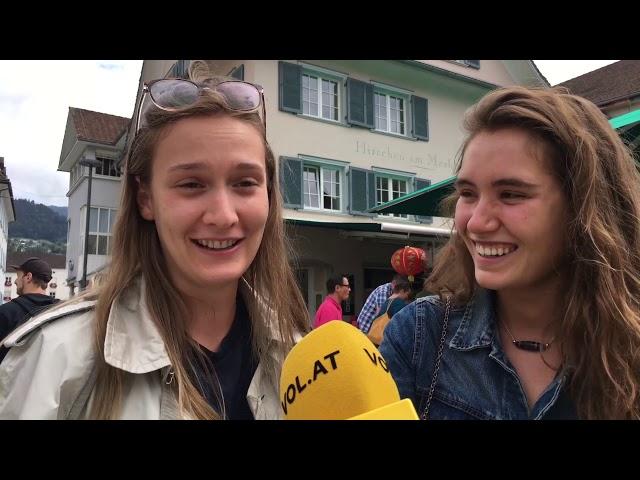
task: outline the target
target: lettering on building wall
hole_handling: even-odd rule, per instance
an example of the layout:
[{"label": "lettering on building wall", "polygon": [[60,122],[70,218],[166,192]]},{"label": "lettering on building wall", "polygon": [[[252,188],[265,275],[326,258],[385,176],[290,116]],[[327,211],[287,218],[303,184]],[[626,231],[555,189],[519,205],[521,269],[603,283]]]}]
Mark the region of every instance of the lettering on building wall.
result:
[{"label": "lettering on building wall", "polygon": [[389,146],[379,148],[365,142],[356,140],[356,152],[365,155],[382,158],[404,163],[406,165],[421,169],[428,170],[445,169],[449,171],[453,171],[453,158],[444,159],[438,158],[438,155],[434,153],[426,153],[423,155],[407,155],[391,150]]}]

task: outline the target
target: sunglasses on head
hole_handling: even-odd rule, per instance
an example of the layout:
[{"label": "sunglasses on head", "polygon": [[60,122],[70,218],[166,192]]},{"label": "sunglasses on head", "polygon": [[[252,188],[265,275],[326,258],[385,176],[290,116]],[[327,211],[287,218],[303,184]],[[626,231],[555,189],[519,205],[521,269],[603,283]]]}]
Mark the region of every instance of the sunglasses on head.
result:
[{"label": "sunglasses on head", "polygon": [[148,94],[153,104],[160,109],[167,111],[177,111],[195,104],[204,91],[214,91],[222,95],[229,109],[241,112],[252,112],[262,106],[262,118],[266,133],[266,113],[264,99],[264,90],[261,86],[242,81],[225,81],[213,86],[201,86],[189,80],[173,78],[169,79],[160,79],[143,83],[143,93],[137,117],[135,132],[139,131],[144,97]]}]

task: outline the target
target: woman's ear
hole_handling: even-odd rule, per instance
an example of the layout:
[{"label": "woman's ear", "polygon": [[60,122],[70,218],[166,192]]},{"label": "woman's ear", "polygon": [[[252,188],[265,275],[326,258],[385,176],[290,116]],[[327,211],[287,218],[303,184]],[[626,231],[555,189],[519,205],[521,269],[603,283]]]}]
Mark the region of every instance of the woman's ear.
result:
[{"label": "woman's ear", "polygon": [[141,181],[140,177],[136,176],[137,189],[136,198],[139,211],[141,216],[146,220],[150,221],[154,220],[154,212],[152,203],[152,199],[150,190],[149,185]]}]

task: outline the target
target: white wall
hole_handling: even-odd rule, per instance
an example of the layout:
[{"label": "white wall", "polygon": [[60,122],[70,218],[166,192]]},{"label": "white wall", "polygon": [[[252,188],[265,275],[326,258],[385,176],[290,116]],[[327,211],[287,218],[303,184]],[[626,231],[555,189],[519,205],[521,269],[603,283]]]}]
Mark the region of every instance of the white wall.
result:
[{"label": "white wall", "polygon": [[9,193],[8,186],[5,186],[6,190],[2,190],[5,194],[2,194],[2,201],[0,201],[0,279],[3,278],[7,267],[6,264],[8,240],[8,235],[9,221],[13,219],[13,214],[11,213],[12,206],[12,202],[8,195]]}]

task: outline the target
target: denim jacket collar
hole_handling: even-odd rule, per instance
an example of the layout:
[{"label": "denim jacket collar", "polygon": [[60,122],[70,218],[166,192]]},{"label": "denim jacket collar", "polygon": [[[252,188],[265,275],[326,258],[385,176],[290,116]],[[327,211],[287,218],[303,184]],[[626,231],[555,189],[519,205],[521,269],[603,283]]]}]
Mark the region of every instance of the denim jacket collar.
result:
[{"label": "denim jacket collar", "polygon": [[495,291],[477,287],[471,299],[467,304],[460,324],[449,345],[452,348],[460,350],[471,350],[477,348],[490,346],[494,337],[495,318],[494,309]]}]

